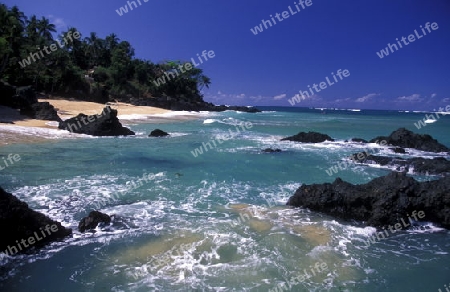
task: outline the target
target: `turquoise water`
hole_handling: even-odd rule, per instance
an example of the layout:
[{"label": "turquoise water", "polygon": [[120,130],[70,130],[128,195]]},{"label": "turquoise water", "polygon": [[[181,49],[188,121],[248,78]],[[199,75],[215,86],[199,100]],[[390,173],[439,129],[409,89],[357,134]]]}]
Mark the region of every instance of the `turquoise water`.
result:
[{"label": "turquoise water", "polygon": [[[266,112],[253,114],[231,112],[202,114],[199,119],[180,122],[160,122],[156,124],[127,122],[128,126],[139,134],[134,138],[60,138],[43,143],[5,146],[0,148],[0,157],[13,153],[21,155],[21,161],[0,172],[0,185],[36,209],[74,229],[74,237],[54,244],[36,253],[14,257],[0,256],[0,291],[274,291],[277,286],[309,271],[317,264],[325,263],[327,268],[284,290],[299,291],[437,291],[450,283],[450,233],[431,224],[427,230],[402,231],[367,246],[367,241],[376,231],[357,222],[346,222],[307,210],[284,207],[287,200],[301,184],[331,182],[338,176],[353,183],[365,183],[390,171],[372,166],[352,166],[329,177],[326,171],[346,156],[368,148],[390,156],[391,151],[374,144],[366,145],[343,142],[354,137],[369,139],[390,133],[400,127],[431,135],[449,147],[450,116],[446,116],[420,130],[413,125],[426,114],[379,111],[327,111],[285,108],[263,108]],[[95,233],[80,234],[76,230],[79,220],[96,207],[102,212],[114,215],[113,225],[97,229]],[[316,131],[330,135],[337,141],[315,144],[300,144],[278,140],[301,131]],[[190,152],[206,143],[225,136],[234,131],[233,139],[224,142],[196,157]],[[157,127],[173,134],[167,138],[147,138],[148,133]],[[237,134],[236,125],[249,121],[253,127]],[[282,153],[264,154],[260,150],[269,147],[283,149]],[[408,156],[432,157],[440,155],[413,151]],[[113,194],[119,194],[116,200],[108,200]],[[420,180],[431,178],[416,176]]]}]

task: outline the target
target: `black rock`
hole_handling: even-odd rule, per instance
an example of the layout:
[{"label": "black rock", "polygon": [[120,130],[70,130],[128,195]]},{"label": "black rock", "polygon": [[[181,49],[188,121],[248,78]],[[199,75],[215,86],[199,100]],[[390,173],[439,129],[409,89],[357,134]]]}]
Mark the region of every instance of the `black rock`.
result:
[{"label": "black rock", "polygon": [[393,148],[388,148],[391,150],[395,153],[404,154],[406,153],[405,149],[400,147],[397,147]]},{"label": "black rock", "polygon": [[[0,229],[3,233],[0,237],[0,252],[6,251],[11,255],[17,253],[23,252],[31,248],[38,248],[55,241],[62,240],[63,238],[72,234],[72,230],[64,227],[58,222],[53,220],[41,213],[30,209],[26,203],[21,201],[11,194],[6,192],[0,186]],[[23,249],[20,251],[17,241],[20,243],[24,239],[28,247],[22,244],[19,246]],[[34,238],[34,244],[30,244],[29,238]]]},{"label": "black rock", "polygon": [[308,185],[302,185],[288,201],[287,205],[308,208],[312,210],[347,220],[353,220],[364,221],[366,225],[381,227],[398,223],[414,210],[425,212],[423,220],[439,224],[450,230],[450,176],[433,181],[419,182],[403,173],[393,172],[386,176],[377,178],[366,184],[354,185],[337,178],[332,184],[328,183]]},{"label": "black rock", "polygon": [[86,230],[90,230],[94,229],[101,223],[109,224],[111,222],[111,218],[109,215],[102,213],[98,211],[91,211],[87,217],[85,217],[79,222],[78,229],[81,232],[85,232]]},{"label": "black rock", "polygon": [[273,153],[282,152],[282,150],[277,148],[275,149],[269,148],[265,148],[267,149],[263,149],[262,152],[267,153]]},{"label": "black rock", "polygon": [[169,135],[168,133],[159,129],[156,129],[152,131],[149,135],[149,137],[164,137]]},{"label": "black rock", "polygon": [[287,141],[285,140],[292,141],[306,143],[318,143],[326,141],[335,141],[330,136],[316,132],[307,132],[309,133],[304,132],[300,132],[296,135],[292,136],[281,139],[281,141]]},{"label": "black rock", "polygon": [[382,136],[377,137],[369,141],[373,142],[385,140],[388,144],[404,148],[412,148],[424,151],[433,152],[449,152],[450,150],[445,145],[441,144],[436,140],[429,135],[424,135],[416,134],[404,128],[399,128],[399,129],[391,133],[388,137]]},{"label": "black rock", "polygon": [[[365,158],[353,160],[356,162],[363,163],[368,163],[377,164],[383,166],[387,165],[393,162],[394,161],[404,161],[399,158],[389,157],[373,155],[367,155],[364,157]],[[356,155],[358,154],[353,154]]]},{"label": "black rock", "polygon": [[117,110],[112,109],[108,106],[103,109],[103,111],[101,114],[88,116],[84,114],[80,114],[73,118],[68,119],[59,123],[59,129],[67,130],[71,132],[90,135],[95,136],[122,136],[135,135],[135,133],[129,129],[122,126],[117,117]]},{"label": "black rock", "polygon": [[356,162],[363,163],[373,163],[378,164],[382,166],[390,166],[397,171],[405,171],[407,172],[411,170],[416,174],[431,175],[441,175],[450,174],[450,161],[449,161],[443,157],[437,157],[433,159],[427,159],[420,157],[405,159],[397,157],[388,157],[382,156],[370,155],[365,158],[360,160],[355,160]]},{"label": "black rock", "polygon": [[58,116],[57,112],[53,106],[48,102],[37,102],[32,105],[32,108],[34,113],[33,118],[41,120],[45,120],[62,122],[61,118]]},{"label": "black rock", "polygon": [[0,80],[0,105],[11,107],[15,109],[20,109],[20,114],[28,116],[33,118],[34,114],[32,107],[32,105],[38,102],[38,100],[34,91],[31,86],[16,87]]}]

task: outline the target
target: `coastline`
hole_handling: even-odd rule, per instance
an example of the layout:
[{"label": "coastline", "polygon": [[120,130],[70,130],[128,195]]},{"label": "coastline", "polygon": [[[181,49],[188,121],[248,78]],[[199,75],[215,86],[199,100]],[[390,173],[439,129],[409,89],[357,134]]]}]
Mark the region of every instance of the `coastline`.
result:
[{"label": "coastline", "polygon": [[[202,113],[181,112],[173,111],[155,107],[145,106],[136,106],[131,104],[119,102],[109,102],[106,105],[92,102],[62,99],[39,99],[40,102],[48,102],[54,106],[62,120],[65,120],[81,113],[92,115],[101,113],[104,107],[108,104],[112,108],[118,110],[118,118],[123,125],[146,123],[156,123],[173,122],[190,120],[199,118]],[[26,116],[20,115],[18,110],[3,106],[0,106],[0,147],[6,145],[28,143],[38,143],[60,138],[77,138],[85,136],[58,129],[58,122],[42,120],[32,119]]]}]

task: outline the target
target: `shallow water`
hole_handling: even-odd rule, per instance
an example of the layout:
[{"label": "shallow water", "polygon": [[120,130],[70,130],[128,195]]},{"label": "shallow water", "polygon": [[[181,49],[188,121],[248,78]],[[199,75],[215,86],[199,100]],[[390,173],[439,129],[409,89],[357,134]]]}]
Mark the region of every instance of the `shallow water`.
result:
[{"label": "shallow water", "polygon": [[[279,108],[266,108],[266,112],[254,114],[229,112],[205,114],[199,120],[128,125],[139,135],[127,138],[104,138],[56,139],[42,143],[13,145],[0,147],[0,157],[17,152],[22,161],[0,172],[0,185],[36,209],[74,229],[74,237],[54,244],[38,252],[13,258],[2,256],[0,291],[63,291],[114,291],[268,291],[306,272],[312,276],[291,287],[291,291],[436,291],[450,282],[450,233],[431,224],[427,230],[402,231],[372,244],[366,244],[376,230],[357,222],[347,222],[306,210],[285,207],[287,200],[301,184],[331,182],[338,176],[353,183],[365,183],[390,171],[372,166],[353,165],[330,177],[325,171],[350,154],[367,149],[390,155],[392,151],[374,144],[343,143],[348,139],[358,137],[367,139],[388,134],[401,126],[416,132],[430,134],[444,144],[450,146],[449,128],[450,117],[446,116],[418,131],[413,124],[425,114],[367,111],[327,111],[326,115],[317,110],[299,110],[282,113]],[[97,229],[95,233],[81,234],[76,230],[79,220],[96,207],[106,214],[115,214],[112,225]],[[317,144],[300,144],[279,140],[300,131],[316,131],[330,135],[337,141]],[[196,157],[190,153],[203,144],[230,134],[242,122],[250,122],[252,127]],[[166,138],[147,138],[148,133],[157,127],[173,134]],[[313,275],[310,270],[324,262],[328,268]],[[283,149],[281,153],[260,153],[266,147]],[[439,155],[413,151],[407,157]],[[429,178],[416,176],[420,180]]]}]

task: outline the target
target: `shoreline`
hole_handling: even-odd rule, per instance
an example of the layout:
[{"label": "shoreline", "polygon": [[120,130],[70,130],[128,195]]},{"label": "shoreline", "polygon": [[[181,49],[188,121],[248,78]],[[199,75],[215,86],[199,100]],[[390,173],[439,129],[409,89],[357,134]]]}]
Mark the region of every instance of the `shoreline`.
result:
[{"label": "shoreline", "polygon": [[[48,102],[54,106],[62,120],[74,117],[81,113],[89,115],[96,115],[102,112],[105,106],[109,105],[112,108],[118,110],[118,117],[121,123],[126,126],[145,123],[160,123],[186,121],[200,118],[201,113],[181,112],[174,111],[148,106],[136,106],[131,104],[119,102],[110,102],[106,104],[102,104],[91,102],[62,99],[39,99],[39,102]],[[4,106],[0,106],[0,147],[15,144],[22,144],[39,143],[64,138],[72,139],[84,137],[84,135],[69,132],[64,130],[58,129],[58,122],[52,121],[32,119],[26,116],[20,115],[18,110]]]}]

